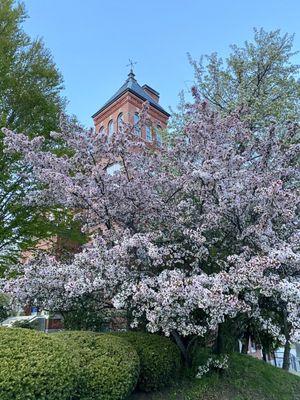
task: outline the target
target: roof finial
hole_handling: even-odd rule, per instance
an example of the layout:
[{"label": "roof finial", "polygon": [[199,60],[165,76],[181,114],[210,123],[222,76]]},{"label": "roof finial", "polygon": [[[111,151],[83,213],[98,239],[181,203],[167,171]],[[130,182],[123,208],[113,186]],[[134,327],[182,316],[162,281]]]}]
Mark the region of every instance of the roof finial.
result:
[{"label": "roof finial", "polygon": [[132,60],[133,59],[129,59],[129,64],[125,65],[128,67],[130,67],[130,71],[128,75],[128,76],[133,78],[135,75],[133,69],[135,64],[136,66],[137,62]]}]

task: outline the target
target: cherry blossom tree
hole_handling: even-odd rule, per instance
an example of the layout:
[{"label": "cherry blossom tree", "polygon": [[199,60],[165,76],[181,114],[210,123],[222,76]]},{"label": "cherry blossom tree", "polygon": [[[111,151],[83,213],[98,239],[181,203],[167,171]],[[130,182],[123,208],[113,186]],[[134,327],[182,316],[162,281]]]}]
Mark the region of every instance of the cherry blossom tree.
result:
[{"label": "cherry blossom tree", "polygon": [[210,104],[224,114],[228,114],[240,107],[243,108],[242,118],[252,130],[258,133],[263,129],[276,121],[283,124],[287,121],[299,121],[300,114],[299,99],[300,90],[299,71],[299,66],[293,62],[293,56],[298,53],[293,50],[294,35],[283,34],[280,30],[267,31],[262,28],[254,28],[252,39],[242,45],[231,45],[229,54],[224,60],[215,52],[207,56],[202,56],[198,62],[189,57],[195,73],[195,81],[203,99],[207,100]]},{"label": "cherry blossom tree", "polygon": [[[38,204],[68,207],[91,238],[83,250],[67,263],[46,256],[14,268],[2,283],[4,292],[9,293],[14,301],[22,304],[31,303],[53,310],[61,311],[71,309],[80,301],[89,298],[101,308],[111,307],[127,310],[129,320],[133,328],[139,327],[173,336],[187,360],[190,345],[196,337],[216,337],[216,352],[224,351],[224,328],[228,322],[251,321],[259,330],[286,344],[299,337],[299,296],[300,288],[298,210],[299,204],[297,159],[299,147],[297,141],[298,127],[291,124],[279,128],[272,126],[257,138],[242,122],[237,112],[223,117],[201,100],[195,88],[193,104],[186,105],[183,130],[164,148],[155,150],[134,136],[134,128],[126,124],[110,138],[92,131],[77,130],[69,127],[52,136],[65,142],[69,155],[58,155],[45,149],[43,138],[30,139],[26,136],[5,130],[7,151],[20,153],[25,164],[30,166],[30,179],[39,183],[38,189],[23,200],[28,204]],[[147,119],[146,106],[140,124]]]}]

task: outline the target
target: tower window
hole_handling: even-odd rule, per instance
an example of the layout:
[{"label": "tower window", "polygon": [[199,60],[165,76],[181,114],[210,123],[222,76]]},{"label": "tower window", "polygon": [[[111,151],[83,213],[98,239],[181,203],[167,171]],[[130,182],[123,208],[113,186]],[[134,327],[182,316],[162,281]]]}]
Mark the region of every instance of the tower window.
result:
[{"label": "tower window", "polygon": [[152,141],[152,132],[151,127],[150,125],[146,125],[146,140],[148,141]]},{"label": "tower window", "polygon": [[160,148],[162,146],[162,142],[161,129],[162,129],[160,125],[157,125],[156,132],[156,138],[157,144]]},{"label": "tower window", "polygon": [[141,136],[141,129],[139,124],[140,118],[138,113],[135,113],[134,116],[134,131],[135,135],[140,136]]},{"label": "tower window", "polygon": [[117,122],[117,128],[120,129],[122,127],[123,123],[123,114],[122,112],[118,115]]},{"label": "tower window", "polygon": [[99,133],[102,134],[104,134],[104,128],[102,125],[99,129]]},{"label": "tower window", "polygon": [[110,120],[108,124],[108,136],[111,137],[113,135],[114,131],[114,125],[113,120]]}]

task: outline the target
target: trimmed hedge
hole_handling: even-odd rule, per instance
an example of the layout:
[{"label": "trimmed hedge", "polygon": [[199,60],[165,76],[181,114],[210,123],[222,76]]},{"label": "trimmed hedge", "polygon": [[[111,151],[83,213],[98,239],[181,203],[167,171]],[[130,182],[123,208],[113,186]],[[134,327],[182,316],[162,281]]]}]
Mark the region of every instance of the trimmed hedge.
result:
[{"label": "trimmed hedge", "polygon": [[132,392],[136,385],[138,379],[140,367],[139,358],[134,348],[126,341],[118,337],[105,334],[97,334],[92,332],[74,331],[65,331],[54,335],[57,339],[66,343],[70,346],[70,350],[75,351],[80,360],[80,378],[77,386],[76,399],[85,400],[120,400],[124,399]]},{"label": "trimmed hedge", "polygon": [[168,338],[154,334],[139,332],[123,332],[121,333],[117,333],[116,335],[125,339],[134,346],[140,358],[141,370],[138,385],[138,389],[145,391],[152,391],[160,389],[170,384],[175,379],[178,377],[181,367],[181,355],[177,346]]},{"label": "trimmed hedge", "polygon": [[77,379],[79,360],[70,353],[67,346],[62,343],[57,343],[53,341],[51,337],[39,332],[34,331],[21,328],[0,328],[0,400],[65,400],[69,399],[74,391]]}]

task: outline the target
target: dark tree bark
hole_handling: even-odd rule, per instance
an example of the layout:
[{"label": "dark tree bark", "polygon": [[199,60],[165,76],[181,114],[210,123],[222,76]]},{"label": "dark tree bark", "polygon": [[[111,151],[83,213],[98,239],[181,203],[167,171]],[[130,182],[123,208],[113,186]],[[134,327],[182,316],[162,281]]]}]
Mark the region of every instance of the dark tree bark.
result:
[{"label": "dark tree bark", "polygon": [[263,361],[267,362],[267,354],[265,350],[263,348],[262,351]]},{"label": "dark tree bark", "polygon": [[284,349],[283,361],[282,368],[283,369],[288,371],[290,366],[290,344],[289,340],[286,340],[285,346]]},{"label": "dark tree bark", "polygon": [[228,318],[222,323],[218,325],[218,329],[216,338],[215,343],[213,347],[213,352],[216,354],[222,354],[226,353],[239,352],[239,346],[238,339],[240,336],[240,332],[237,326],[237,322],[233,320]]},{"label": "dark tree bark", "polygon": [[246,332],[244,333],[242,346],[241,353],[243,354],[247,354],[248,352],[249,345],[250,333],[249,329],[247,328]]},{"label": "dark tree bark", "polygon": [[191,364],[191,358],[188,350],[190,346],[186,346],[184,342],[180,336],[176,331],[172,331],[171,334],[175,341],[177,345],[180,350],[186,366],[189,367]]},{"label": "dark tree bark", "polygon": [[213,350],[215,354],[219,354],[224,353],[225,349],[225,344],[224,331],[223,324],[219,324],[218,329],[215,345]]},{"label": "dark tree bark", "polygon": [[287,319],[287,312],[285,308],[283,312],[283,313],[284,333],[286,341],[284,348],[284,351],[282,369],[283,369],[288,371],[290,366],[290,332],[289,325]]}]

